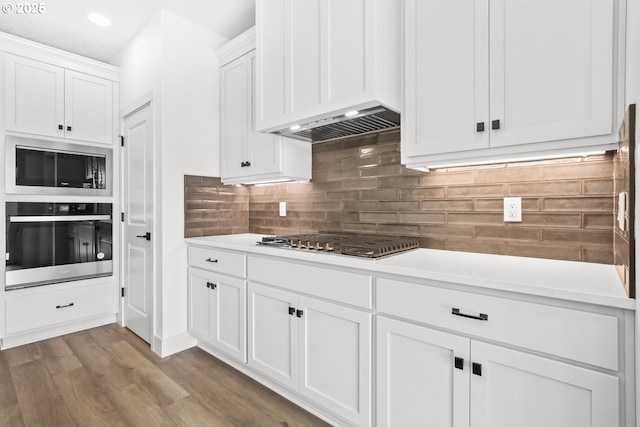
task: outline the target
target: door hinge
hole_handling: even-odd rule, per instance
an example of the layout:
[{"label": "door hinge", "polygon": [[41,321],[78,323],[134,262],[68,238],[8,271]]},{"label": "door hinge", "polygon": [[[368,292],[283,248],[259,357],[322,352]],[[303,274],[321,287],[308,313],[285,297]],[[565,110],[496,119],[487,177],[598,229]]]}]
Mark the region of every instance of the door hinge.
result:
[{"label": "door hinge", "polygon": [[121,297],[124,297],[125,295],[125,289],[123,286],[121,289]]},{"label": "door hinge", "polygon": [[124,147],[124,137],[123,135],[119,135],[120,143],[121,147]]},{"label": "door hinge", "polygon": [[125,213],[123,212],[121,212],[121,222],[124,222],[125,220]]}]

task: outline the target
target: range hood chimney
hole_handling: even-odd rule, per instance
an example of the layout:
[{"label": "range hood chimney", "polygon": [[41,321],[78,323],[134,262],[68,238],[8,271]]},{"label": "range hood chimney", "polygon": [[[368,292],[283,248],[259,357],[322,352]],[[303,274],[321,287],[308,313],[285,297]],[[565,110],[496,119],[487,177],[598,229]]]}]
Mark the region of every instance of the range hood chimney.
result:
[{"label": "range hood chimney", "polygon": [[356,135],[364,134],[397,128],[400,126],[400,114],[392,110],[382,106],[378,106],[356,111],[352,111],[339,115],[279,130],[272,132],[280,135],[313,143],[325,141]]}]

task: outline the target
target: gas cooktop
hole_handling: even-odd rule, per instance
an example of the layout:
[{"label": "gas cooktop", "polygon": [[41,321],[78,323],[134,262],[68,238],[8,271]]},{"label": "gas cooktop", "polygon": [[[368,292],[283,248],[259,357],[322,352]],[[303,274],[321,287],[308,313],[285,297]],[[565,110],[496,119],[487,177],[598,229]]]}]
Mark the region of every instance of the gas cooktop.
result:
[{"label": "gas cooktop", "polygon": [[325,253],[329,253],[370,258],[380,258],[419,247],[418,240],[412,240],[380,237],[376,236],[350,236],[330,234],[298,234],[300,235],[278,236],[272,236],[264,237],[256,244],[260,245]]}]

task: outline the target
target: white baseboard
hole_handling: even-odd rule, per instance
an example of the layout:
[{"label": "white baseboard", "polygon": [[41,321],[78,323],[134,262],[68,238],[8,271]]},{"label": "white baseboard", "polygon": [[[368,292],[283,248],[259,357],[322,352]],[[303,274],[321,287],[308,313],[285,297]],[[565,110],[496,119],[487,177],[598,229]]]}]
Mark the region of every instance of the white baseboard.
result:
[{"label": "white baseboard", "polygon": [[188,333],[184,332],[170,337],[162,338],[155,335],[153,336],[152,350],[161,357],[166,357],[171,355],[188,349],[197,346],[197,340]]},{"label": "white baseboard", "polygon": [[4,350],[10,348],[39,341],[100,326],[108,324],[115,323],[116,319],[116,314],[107,314],[84,319],[50,327],[41,328],[27,332],[15,334],[3,338],[1,341],[0,349]]}]

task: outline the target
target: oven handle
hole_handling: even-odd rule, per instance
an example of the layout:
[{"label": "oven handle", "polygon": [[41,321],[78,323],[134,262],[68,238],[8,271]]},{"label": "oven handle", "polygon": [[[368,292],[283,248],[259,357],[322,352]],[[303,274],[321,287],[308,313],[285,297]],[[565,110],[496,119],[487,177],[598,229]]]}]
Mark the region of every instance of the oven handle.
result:
[{"label": "oven handle", "polygon": [[80,215],[58,216],[9,216],[10,223],[44,222],[60,222],[67,221],[67,222],[78,221],[111,220],[111,215],[103,214],[105,215]]}]

